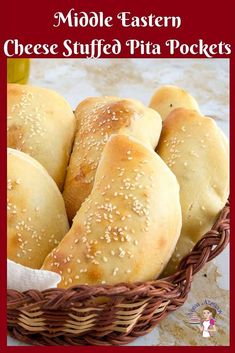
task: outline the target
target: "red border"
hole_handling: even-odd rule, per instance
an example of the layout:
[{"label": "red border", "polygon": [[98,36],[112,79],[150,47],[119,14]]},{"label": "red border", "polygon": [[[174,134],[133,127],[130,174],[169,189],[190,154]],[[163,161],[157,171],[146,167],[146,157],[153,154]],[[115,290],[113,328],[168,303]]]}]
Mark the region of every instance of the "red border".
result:
[{"label": "red border", "polygon": [[0,321],[1,325],[0,334],[0,347],[4,347],[6,340],[6,260],[5,262],[6,256],[6,196],[6,132],[5,134],[6,128],[6,68],[6,60],[1,59],[0,72],[0,99],[2,103],[0,109],[1,113],[0,124],[0,185],[0,204],[1,208],[0,227],[0,237],[1,241],[0,252],[1,253],[0,258],[2,259],[0,267],[0,307]]},{"label": "red border", "polygon": [[[232,1],[224,0],[221,4],[214,1],[197,0],[197,2],[181,1],[161,1],[147,0],[143,2],[122,0],[99,0],[93,1],[89,0],[73,1],[54,0],[26,1],[11,0],[0,5],[1,20],[0,41],[1,45],[0,58],[1,62],[0,69],[0,96],[1,100],[0,109],[0,159],[1,163],[0,176],[0,205],[1,215],[0,219],[1,235],[0,258],[2,259],[0,269],[0,347],[1,351],[37,352],[46,351],[55,352],[59,350],[65,352],[79,350],[85,352],[91,352],[98,351],[103,352],[125,350],[142,352],[151,350],[166,351],[172,350],[176,352],[188,351],[189,347],[6,347],[6,268],[5,264],[6,252],[6,172],[6,79],[6,58],[3,52],[3,42],[10,38],[17,38],[26,43],[46,42],[50,43],[62,41],[66,38],[86,42],[94,38],[104,38],[108,41],[112,38],[118,38],[123,42],[129,38],[137,38],[162,43],[169,38],[178,38],[183,42],[194,43],[198,38],[202,38],[209,43],[216,43],[222,41],[234,44],[233,31],[234,22]],[[73,7],[79,11],[104,11],[108,16],[121,11],[130,11],[134,14],[141,16],[152,12],[167,16],[176,15],[181,16],[183,23],[181,28],[177,30],[167,29],[136,29],[115,27],[110,29],[105,28],[93,29],[64,28],[56,29],[52,27],[52,14],[59,10],[69,9]],[[234,326],[231,325],[230,342],[230,347],[190,347],[190,350],[198,350],[226,352],[235,347],[234,340]],[[230,99],[231,123],[231,176],[234,170],[234,156],[233,152],[234,144],[233,137],[235,105],[232,98]],[[229,56],[223,55],[214,57],[223,57],[230,58],[230,97],[233,97],[235,72],[234,65],[234,53]],[[231,245],[231,275],[233,275],[233,265],[235,261],[233,239]],[[234,307],[233,300],[231,300],[231,323],[234,316]],[[234,284],[232,276],[231,279],[231,299],[234,292]],[[233,208],[234,200],[232,183],[231,188],[231,203]],[[128,53],[124,50],[120,57],[128,57]],[[161,58],[169,56],[163,50]],[[201,57],[199,56],[183,56],[178,55],[174,57]],[[234,222],[234,217],[230,220],[233,228]],[[135,57],[146,57],[139,55]]]}]

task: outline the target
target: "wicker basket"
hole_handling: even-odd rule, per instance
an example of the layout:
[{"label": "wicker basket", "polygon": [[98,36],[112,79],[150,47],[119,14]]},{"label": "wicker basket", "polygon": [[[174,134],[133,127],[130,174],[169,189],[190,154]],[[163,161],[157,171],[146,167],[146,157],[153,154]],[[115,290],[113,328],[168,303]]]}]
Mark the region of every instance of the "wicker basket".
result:
[{"label": "wicker basket", "polygon": [[189,255],[182,260],[176,273],[169,277],[148,282],[128,284],[124,283],[113,286],[104,285],[94,286],[79,285],[66,289],[49,289],[41,292],[37,290],[29,290],[23,293],[13,290],[8,290],[7,314],[8,320],[8,333],[17,339],[33,345],[121,345],[129,343],[138,337],[148,333],[171,312],[183,305],[187,298],[194,275],[209,261],[216,257],[228,245],[230,230],[230,207],[228,202],[210,231],[198,242]]}]

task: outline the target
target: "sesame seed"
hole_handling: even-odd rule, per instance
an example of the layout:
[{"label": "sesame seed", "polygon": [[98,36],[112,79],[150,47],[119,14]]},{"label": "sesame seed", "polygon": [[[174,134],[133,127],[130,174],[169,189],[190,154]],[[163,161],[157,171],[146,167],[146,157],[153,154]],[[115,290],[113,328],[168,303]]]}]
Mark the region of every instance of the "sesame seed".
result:
[{"label": "sesame seed", "polygon": [[117,272],[118,274],[119,269],[117,266],[113,271],[113,276],[116,276]]},{"label": "sesame seed", "polygon": [[80,273],[86,273],[87,271],[87,269],[80,269]]}]

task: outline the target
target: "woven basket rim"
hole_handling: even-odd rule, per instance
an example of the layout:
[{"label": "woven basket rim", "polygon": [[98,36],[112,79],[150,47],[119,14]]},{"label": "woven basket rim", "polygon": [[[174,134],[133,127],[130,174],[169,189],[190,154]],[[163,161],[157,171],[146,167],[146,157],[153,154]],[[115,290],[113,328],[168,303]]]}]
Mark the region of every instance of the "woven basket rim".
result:
[{"label": "woven basket rim", "polygon": [[[21,292],[13,289],[7,289],[8,334],[24,342],[36,345],[117,345],[129,343],[136,338],[149,332],[168,314],[184,304],[190,290],[192,281],[195,274],[201,270],[205,264],[213,259],[217,256],[225,249],[229,242],[230,230],[230,204],[229,199],[221,211],[215,223],[212,227],[197,243],[189,254],[182,259],[176,272],[170,276],[146,282],[124,283],[119,283],[115,285],[76,285],[66,289],[62,288],[52,288],[41,291],[33,289]],[[35,339],[33,327],[20,327],[18,320],[23,314],[34,315],[34,311],[38,310],[51,318],[48,312],[54,315],[68,312],[70,316],[75,310],[82,311],[81,307],[85,302],[90,311],[99,310],[102,318],[102,310],[105,310],[105,315],[108,316],[109,311],[112,312],[113,308],[120,310],[126,310],[130,308],[135,311],[135,305],[141,306],[140,320],[144,320],[149,314],[149,319],[146,325],[140,330],[141,322],[134,320],[133,327],[127,332],[123,329],[116,329],[120,331],[118,334],[112,331],[105,331],[101,337],[102,328],[92,329],[93,334],[84,332],[80,335],[74,335],[66,333],[66,329],[55,337],[45,332],[38,334],[37,339]],[[110,302],[103,304],[104,303],[89,304],[89,300],[99,297],[109,297]]]}]

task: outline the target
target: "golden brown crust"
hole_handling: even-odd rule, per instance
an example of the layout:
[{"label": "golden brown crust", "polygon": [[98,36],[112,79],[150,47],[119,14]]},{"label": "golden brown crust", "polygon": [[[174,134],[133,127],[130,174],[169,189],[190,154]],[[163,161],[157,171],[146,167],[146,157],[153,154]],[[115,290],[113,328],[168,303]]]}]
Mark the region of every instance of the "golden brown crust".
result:
[{"label": "golden brown crust", "polygon": [[175,269],[181,258],[188,253],[201,236],[209,230],[215,221],[218,214],[226,203],[229,192],[229,158],[228,145],[224,136],[214,121],[210,118],[202,116],[196,111],[180,108],[171,112],[164,122],[161,138],[157,147],[157,151],[161,157],[171,169],[176,176],[180,186],[180,195],[183,220],[183,224],[180,238],[177,244],[175,252],[170,262],[167,267],[167,273],[172,273]]},{"label": "golden brown crust", "polygon": [[161,120],[159,115],[151,109],[144,107],[140,102],[129,99],[123,99],[115,97],[93,97],[86,99],[78,105],[75,113],[77,124],[77,132],[75,137],[75,141],[67,173],[63,195],[69,219],[72,220],[82,203],[92,190],[96,169],[103,149],[110,135],[116,133],[121,133],[134,136],[147,145],[155,148],[159,138],[161,130]]},{"label": "golden brown crust", "polygon": [[8,116],[7,123],[8,127],[7,136],[7,143],[8,147],[14,148],[26,153],[33,157],[41,163],[56,182],[61,190],[63,185],[67,166],[72,145],[75,127],[75,119],[72,111],[68,103],[59,95],[55,92],[44,88],[40,88],[27,85],[8,84],[7,90],[8,100],[7,104],[8,108]]},{"label": "golden brown crust", "polygon": [[40,268],[46,256],[59,242],[69,229],[68,221],[62,196],[56,184],[43,167],[35,160],[22,152],[8,148],[8,159],[7,172],[8,176],[7,191],[7,246],[8,258],[25,266],[33,268]]},{"label": "golden brown crust", "polygon": [[170,85],[165,85],[156,90],[154,94],[151,99],[149,106],[154,109],[159,113],[163,120],[165,120],[170,112],[177,108],[183,108],[195,110],[200,112],[199,107],[196,101],[188,92],[183,89],[176,86]]},{"label": "golden brown crust", "polygon": [[173,251],[181,229],[181,210],[179,200],[179,187],[174,175],[156,153],[133,138],[118,134],[110,137],[103,151],[95,178],[94,186],[91,193],[81,206],[74,219],[72,228],[54,251],[48,255],[43,265],[43,269],[54,271],[62,275],[62,280],[59,286],[65,288],[78,283],[86,283],[90,284],[105,283],[113,284],[125,281],[131,282],[148,280],[157,277],[168,261]]}]

